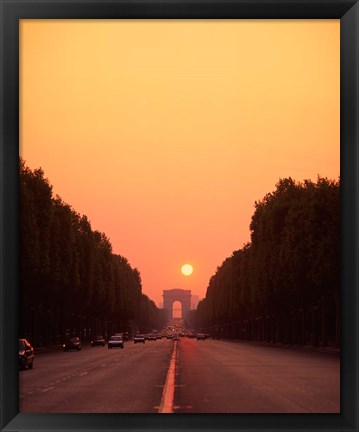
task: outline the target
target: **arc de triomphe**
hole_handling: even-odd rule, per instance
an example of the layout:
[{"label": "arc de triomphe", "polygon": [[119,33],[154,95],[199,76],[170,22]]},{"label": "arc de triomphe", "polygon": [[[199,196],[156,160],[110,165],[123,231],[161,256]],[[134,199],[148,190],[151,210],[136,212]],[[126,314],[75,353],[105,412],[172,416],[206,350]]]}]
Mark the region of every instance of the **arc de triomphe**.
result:
[{"label": "arc de triomphe", "polygon": [[186,317],[187,313],[191,310],[191,290],[175,289],[169,290],[163,290],[163,307],[167,312],[169,317],[173,319],[173,302],[177,301],[181,302],[182,306],[182,318]]}]

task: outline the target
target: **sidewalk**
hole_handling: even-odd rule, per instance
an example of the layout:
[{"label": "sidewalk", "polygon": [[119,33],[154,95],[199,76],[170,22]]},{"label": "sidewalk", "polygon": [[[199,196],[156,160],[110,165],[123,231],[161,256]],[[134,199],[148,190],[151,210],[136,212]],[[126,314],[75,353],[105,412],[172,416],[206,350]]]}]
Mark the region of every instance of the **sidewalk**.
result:
[{"label": "sidewalk", "polygon": [[340,355],[340,349],[333,346],[325,346],[327,347],[321,346],[317,347],[309,345],[295,345],[287,344],[256,341],[245,340],[222,338],[222,340],[248,344],[262,346],[277,348],[284,349],[306,350],[316,352],[330,353],[331,354]]},{"label": "sidewalk", "polygon": [[53,345],[37,347],[35,345],[34,349],[36,355],[37,354],[45,352],[60,351],[62,348],[62,344],[56,344],[58,345]]},{"label": "sidewalk", "polygon": [[[35,354],[46,353],[51,352],[62,351],[63,349],[63,345],[62,343],[58,343],[60,344],[45,346],[37,347],[35,346],[34,348]],[[82,346],[90,346],[90,342],[81,342]]]}]

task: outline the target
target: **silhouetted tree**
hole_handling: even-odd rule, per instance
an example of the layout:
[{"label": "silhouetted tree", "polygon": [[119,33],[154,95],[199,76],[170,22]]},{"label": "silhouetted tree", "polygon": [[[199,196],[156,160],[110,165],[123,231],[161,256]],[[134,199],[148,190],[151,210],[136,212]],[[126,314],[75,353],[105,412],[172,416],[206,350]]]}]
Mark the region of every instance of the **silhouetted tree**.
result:
[{"label": "silhouetted tree", "polygon": [[77,333],[84,337],[95,332],[103,333],[123,330],[137,323],[145,327],[159,327],[164,324],[162,314],[151,300],[142,293],[142,283],[139,271],[131,267],[126,258],[113,254],[111,242],[104,233],[92,230],[90,222],[86,216],[81,216],[57,196],[53,197],[52,188],[41,169],[31,171],[20,158],[20,253],[21,335],[29,338],[36,344],[56,342],[69,333]]},{"label": "silhouetted tree", "polygon": [[328,327],[333,332],[335,327],[332,323],[339,320],[337,302],[339,289],[340,235],[340,182],[318,177],[316,184],[309,180],[299,183],[290,178],[280,179],[274,192],[266,194],[262,200],[255,203],[255,209],[250,225],[251,241],[226,259],[211,278],[208,285],[205,299],[198,305],[194,319],[198,326],[205,327],[227,326],[229,334],[237,336],[250,333],[252,338],[274,340],[280,336],[283,341],[295,343],[304,339],[304,333],[316,336],[320,330],[323,342],[327,339]]}]

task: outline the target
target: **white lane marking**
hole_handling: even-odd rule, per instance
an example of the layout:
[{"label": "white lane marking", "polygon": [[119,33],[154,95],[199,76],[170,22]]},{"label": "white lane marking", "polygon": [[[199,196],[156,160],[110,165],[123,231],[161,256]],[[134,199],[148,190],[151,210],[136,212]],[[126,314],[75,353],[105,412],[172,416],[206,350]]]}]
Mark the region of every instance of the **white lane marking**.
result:
[{"label": "white lane marking", "polygon": [[172,354],[164,388],[163,390],[161,402],[158,412],[161,413],[173,413],[174,394],[175,382],[175,370],[177,350],[177,341],[175,341],[174,348]]},{"label": "white lane marking", "polygon": [[80,373],[79,376],[83,376],[89,373],[85,371],[85,372]]},{"label": "white lane marking", "polygon": [[42,390],[42,392],[46,392],[55,388],[52,386],[47,388],[46,388]]}]

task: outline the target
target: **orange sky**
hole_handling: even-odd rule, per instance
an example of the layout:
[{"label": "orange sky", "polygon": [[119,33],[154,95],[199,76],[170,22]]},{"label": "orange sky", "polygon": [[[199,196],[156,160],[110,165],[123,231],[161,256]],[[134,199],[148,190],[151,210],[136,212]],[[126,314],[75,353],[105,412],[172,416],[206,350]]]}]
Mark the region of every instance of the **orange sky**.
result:
[{"label": "orange sky", "polygon": [[[250,240],[249,225],[255,202],[274,189],[279,178],[290,176],[297,180],[316,179],[317,174],[338,179],[340,143],[339,130],[339,20],[172,20],[82,20],[22,20],[20,26],[20,153],[31,169],[42,167],[56,194],[80,213],[88,216],[93,228],[105,233],[110,239],[114,252],[126,257],[141,273],[144,292],[159,304],[164,289],[182,288],[204,297],[209,280],[223,260]],[[193,264],[194,273],[187,277],[181,274],[181,265],[186,262]]]}]

